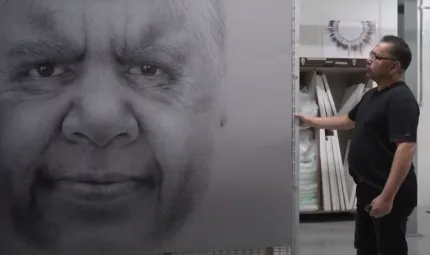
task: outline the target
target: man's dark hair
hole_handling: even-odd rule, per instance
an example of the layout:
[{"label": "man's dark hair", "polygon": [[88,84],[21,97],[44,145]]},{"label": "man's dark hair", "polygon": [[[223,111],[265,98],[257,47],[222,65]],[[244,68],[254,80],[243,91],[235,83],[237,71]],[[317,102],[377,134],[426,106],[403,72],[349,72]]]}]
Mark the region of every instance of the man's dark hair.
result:
[{"label": "man's dark hair", "polygon": [[411,62],[412,58],[412,54],[410,49],[407,43],[401,38],[397,36],[391,35],[387,35],[383,37],[382,36],[381,42],[391,44],[391,48],[390,53],[391,57],[395,59],[400,62],[400,65],[404,72],[405,71],[407,70]]}]

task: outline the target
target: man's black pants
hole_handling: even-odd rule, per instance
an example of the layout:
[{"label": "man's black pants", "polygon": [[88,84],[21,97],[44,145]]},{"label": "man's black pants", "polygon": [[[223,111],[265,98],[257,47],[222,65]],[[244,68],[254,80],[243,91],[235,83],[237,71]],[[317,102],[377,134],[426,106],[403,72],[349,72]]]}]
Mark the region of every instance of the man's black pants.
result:
[{"label": "man's black pants", "polygon": [[381,218],[374,218],[370,217],[369,212],[365,211],[365,206],[371,203],[373,199],[377,197],[380,193],[375,190],[362,183],[358,183],[356,192],[357,198],[357,208],[355,226],[355,238],[354,245],[357,251],[357,255],[408,255],[408,245],[406,239],[406,227],[408,218],[412,213],[415,207],[395,200],[391,213]]}]

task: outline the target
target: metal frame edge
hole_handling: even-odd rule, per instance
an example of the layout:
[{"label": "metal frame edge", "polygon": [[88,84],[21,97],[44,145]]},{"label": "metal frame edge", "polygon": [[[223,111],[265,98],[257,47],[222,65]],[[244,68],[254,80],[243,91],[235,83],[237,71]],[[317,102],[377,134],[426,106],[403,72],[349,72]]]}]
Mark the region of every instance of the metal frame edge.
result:
[{"label": "metal frame edge", "polygon": [[291,32],[292,46],[292,93],[292,119],[292,154],[293,161],[292,163],[293,171],[292,175],[293,179],[292,189],[293,193],[293,206],[292,213],[293,217],[292,221],[293,223],[292,236],[293,240],[289,252],[290,255],[299,255],[299,233],[300,215],[299,200],[300,202],[299,193],[299,161],[300,157],[299,150],[299,121],[294,116],[298,109],[300,104],[299,100],[300,84],[299,78],[300,74],[299,57],[299,45],[300,9],[300,0],[288,0],[292,2],[292,20],[291,24],[292,28]]}]

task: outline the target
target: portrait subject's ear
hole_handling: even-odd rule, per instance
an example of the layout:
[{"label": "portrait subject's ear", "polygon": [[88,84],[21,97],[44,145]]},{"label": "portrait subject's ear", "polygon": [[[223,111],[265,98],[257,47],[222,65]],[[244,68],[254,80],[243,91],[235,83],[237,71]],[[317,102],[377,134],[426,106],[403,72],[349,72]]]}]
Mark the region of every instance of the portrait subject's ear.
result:
[{"label": "portrait subject's ear", "polygon": [[225,108],[223,107],[221,111],[220,118],[220,127],[224,127],[226,125],[227,121],[227,116]]},{"label": "portrait subject's ear", "polygon": [[[219,92],[217,104],[218,105],[219,123],[221,128],[225,126],[227,122],[228,118],[228,115],[226,107],[226,96],[225,91],[223,86],[222,86]],[[224,83],[223,84],[224,86]]]},{"label": "portrait subject's ear", "polygon": [[225,126],[227,122],[228,118],[227,114],[228,115],[226,107],[227,96],[226,93],[226,79],[227,67],[225,62],[226,60],[225,51],[223,51],[221,56],[222,60],[221,69],[219,73],[220,77],[220,85],[218,93],[218,97],[217,101],[219,109],[219,115],[220,113],[219,120],[220,126],[221,128]]}]

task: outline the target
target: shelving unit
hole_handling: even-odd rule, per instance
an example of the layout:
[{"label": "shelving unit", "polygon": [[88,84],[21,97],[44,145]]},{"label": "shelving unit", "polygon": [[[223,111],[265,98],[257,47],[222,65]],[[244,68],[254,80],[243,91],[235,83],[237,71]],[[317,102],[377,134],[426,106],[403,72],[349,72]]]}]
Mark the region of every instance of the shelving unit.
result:
[{"label": "shelving unit", "polygon": [[[355,185],[349,174],[347,158],[349,140],[351,139],[351,131],[342,131],[305,128],[301,128],[300,133],[300,210],[302,214],[334,213],[339,212],[354,212],[356,203],[355,192]],[[347,114],[359,101],[364,93],[375,85],[367,76],[366,59],[328,59],[300,58],[300,72],[301,94],[300,111],[307,115],[322,116],[330,116]]]}]

